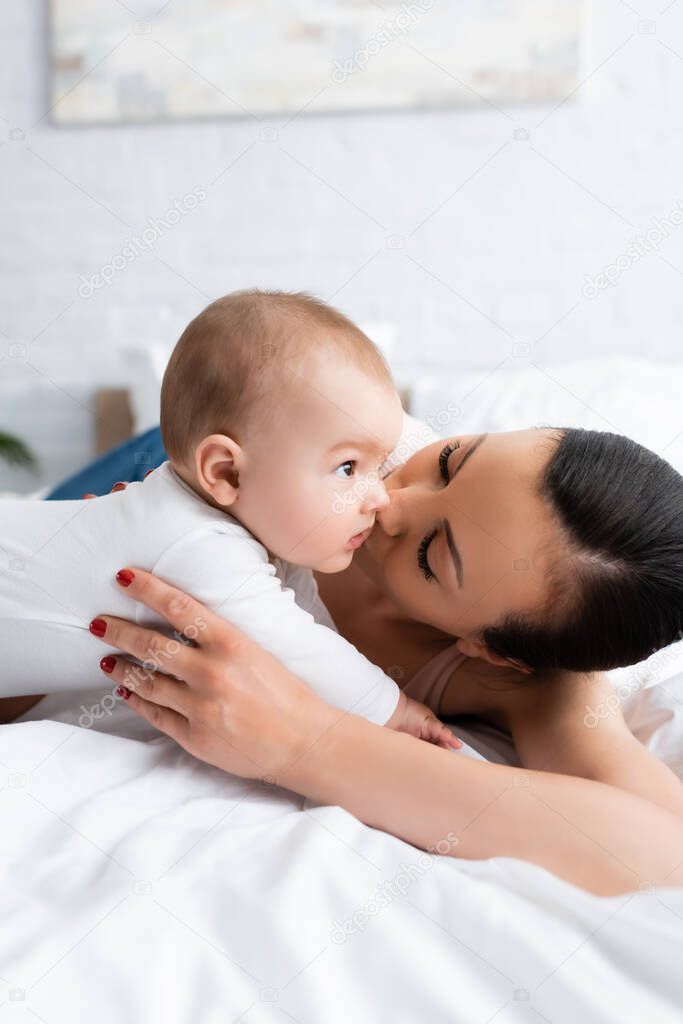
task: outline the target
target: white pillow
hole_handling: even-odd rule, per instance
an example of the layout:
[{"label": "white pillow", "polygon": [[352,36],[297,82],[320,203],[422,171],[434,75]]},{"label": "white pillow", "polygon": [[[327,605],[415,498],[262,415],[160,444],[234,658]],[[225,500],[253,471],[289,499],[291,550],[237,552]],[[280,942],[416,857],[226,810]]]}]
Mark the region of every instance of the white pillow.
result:
[{"label": "white pillow", "polygon": [[[683,643],[678,643],[654,656],[635,668],[619,672],[630,671],[632,686],[637,684],[638,670],[646,666],[654,659],[658,659],[662,667],[659,675],[646,681],[642,688],[631,693],[628,683],[619,685],[615,677],[616,673],[609,674],[628,726],[632,733],[683,780],[683,671],[680,667],[683,653]],[[676,672],[670,672],[677,664],[680,669]]]},{"label": "white pillow", "polygon": [[133,421],[133,431],[136,435],[159,424],[160,410],[160,390],[164,372],[175,342],[167,344],[152,341],[143,348],[129,346],[124,349],[128,375],[128,383]]},{"label": "white pillow", "polygon": [[683,364],[659,365],[636,358],[610,358],[577,361],[551,366],[533,365],[530,360],[510,358],[498,369],[483,368],[479,371],[454,371],[437,375],[418,374],[412,384],[411,414],[433,423],[451,402],[460,409],[454,424],[439,434],[510,430],[540,425],[572,426],[623,433],[660,454],[679,470],[683,472],[683,422],[680,411],[683,392]]}]

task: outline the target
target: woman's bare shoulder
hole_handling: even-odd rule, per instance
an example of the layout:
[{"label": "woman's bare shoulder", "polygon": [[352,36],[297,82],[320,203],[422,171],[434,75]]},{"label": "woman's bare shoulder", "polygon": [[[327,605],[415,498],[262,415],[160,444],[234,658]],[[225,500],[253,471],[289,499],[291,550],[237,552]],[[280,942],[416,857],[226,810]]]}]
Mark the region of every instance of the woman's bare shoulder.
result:
[{"label": "woman's bare shoulder", "polygon": [[612,691],[609,682],[603,674],[590,675],[566,672],[542,673],[532,676],[523,674],[512,667],[506,668],[492,665],[481,659],[468,658],[455,666],[452,677],[442,699],[441,712],[444,716],[474,715],[510,733],[516,741],[537,730],[549,728],[564,729],[582,721],[586,705],[592,701],[604,699]]},{"label": "woman's bare shoulder", "polygon": [[510,710],[510,730],[519,756],[525,766],[577,775],[588,775],[582,763],[600,762],[605,743],[624,737],[632,738],[618,707],[596,731],[586,724],[595,716],[588,717],[591,710],[605,705],[614,688],[604,673],[578,673],[566,671],[558,671],[540,676],[528,693]]}]

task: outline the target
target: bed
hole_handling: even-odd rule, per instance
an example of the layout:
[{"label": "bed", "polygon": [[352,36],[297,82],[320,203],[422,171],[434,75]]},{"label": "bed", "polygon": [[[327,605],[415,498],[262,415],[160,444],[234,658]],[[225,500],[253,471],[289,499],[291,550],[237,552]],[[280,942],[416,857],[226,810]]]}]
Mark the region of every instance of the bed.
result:
[{"label": "bed", "polygon": [[[504,857],[476,863],[429,855],[362,824],[339,808],[315,806],[276,787],[235,779],[192,758],[118,701],[95,717],[103,692],[47,697],[15,723],[0,728],[0,758],[5,776],[0,802],[4,874],[0,1004],[7,1020],[187,1023],[289,1021],[310,1024],[349,1022],[484,1024],[600,1022],[678,1024],[683,1003],[680,952],[683,935],[683,891],[652,888],[645,879],[640,892],[610,899],[595,898],[535,867]],[[683,732],[683,675],[673,659],[640,689],[626,679],[619,684],[633,730],[680,773]],[[468,737],[485,751],[487,737]]]}]

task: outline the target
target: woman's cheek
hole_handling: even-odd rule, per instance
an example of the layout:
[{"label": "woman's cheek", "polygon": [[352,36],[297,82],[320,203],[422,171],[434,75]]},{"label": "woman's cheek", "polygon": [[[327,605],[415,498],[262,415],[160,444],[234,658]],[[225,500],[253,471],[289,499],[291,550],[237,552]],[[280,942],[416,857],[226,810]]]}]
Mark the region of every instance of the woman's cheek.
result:
[{"label": "woman's cheek", "polygon": [[401,558],[401,552],[395,552],[390,556],[386,568],[386,578],[388,586],[396,602],[401,604],[404,609],[410,607],[413,603],[413,597],[416,585],[420,582],[416,577],[412,577],[405,563],[405,555]]}]

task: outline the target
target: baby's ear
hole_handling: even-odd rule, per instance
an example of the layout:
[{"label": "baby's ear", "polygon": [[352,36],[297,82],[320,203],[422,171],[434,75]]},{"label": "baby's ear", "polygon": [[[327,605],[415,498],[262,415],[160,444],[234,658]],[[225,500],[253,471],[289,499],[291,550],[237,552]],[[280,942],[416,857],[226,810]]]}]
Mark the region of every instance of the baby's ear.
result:
[{"label": "baby's ear", "polygon": [[214,434],[204,438],[197,447],[195,454],[195,468],[199,484],[213,499],[220,506],[230,506],[236,501],[239,485],[239,473],[242,463],[243,452],[240,445],[227,435]]}]

